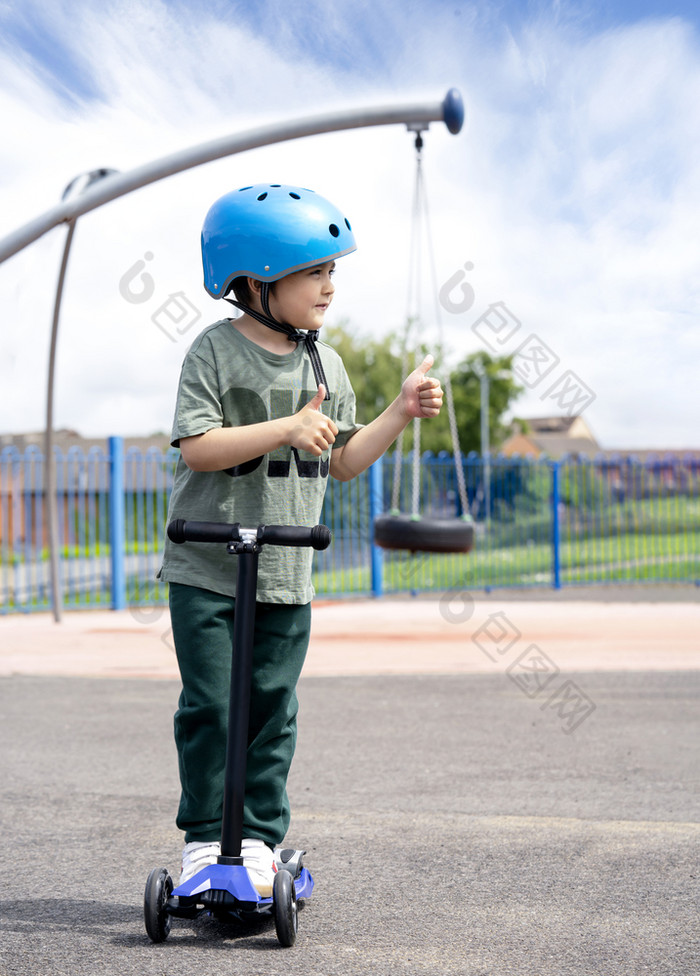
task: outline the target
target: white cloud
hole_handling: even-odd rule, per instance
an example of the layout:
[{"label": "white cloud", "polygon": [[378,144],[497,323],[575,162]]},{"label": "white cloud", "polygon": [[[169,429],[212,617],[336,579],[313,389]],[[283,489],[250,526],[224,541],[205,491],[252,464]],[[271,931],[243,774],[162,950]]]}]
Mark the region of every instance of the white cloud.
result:
[{"label": "white cloud", "polygon": [[[370,7],[334,5],[324,21],[319,4],[307,5],[302,30],[267,3],[269,30],[222,23],[204,10],[187,17],[164,4],[131,3],[98,12],[85,4],[55,15],[49,27],[82,57],[105,99],[79,107],[60,101],[24,57],[6,58],[0,106],[7,138],[0,153],[0,202],[7,231],[56,204],[64,187],[76,173],[107,164],[123,170],[231,131],[354,105],[441,98],[451,84],[461,88],[469,109],[466,132],[456,138],[433,124],[424,153],[440,282],[471,260],[476,303],[466,315],[441,314],[456,358],[481,347],[470,326],[490,302],[504,301],[523,323],[521,335],[536,333],[597,395],[587,417],[604,446],[697,446],[695,389],[698,243],[694,224],[700,198],[700,127],[697,116],[700,63],[695,32],[679,20],[663,20],[590,35],[539,20],[536,31],[494,32],[465,7],[463,16],[388,2]],[[361,247],[339,267],[336,312],[364,333],[398,328],[404,317],[413,167],[411,140],[400,128],[394,127],[331,134],[260,149],[198,168],[123,198],[79,220],[66,290],[59,353],[56,422],[92,434],[149,432],[169,427],[180,362],[194,330],[169,338],[153,320],[169,295],[182,293],[202,313],[196,329],[225,313],[202,289],[197,236],[209,203],[233,186],[266,179],[311,185],[347,210]],[[41,428],[51,303],[64,232],[56,230],[0,267],[0,294],[5,312],[0,356],[0,430]],[[155,292],[147,302],[127,302],[119,295],[119,280],[146,252]],[[547,412],[537,388],[515,406],[520,415]],[[384,37],[386,62],[371,66]],[[358,20],[371,27],[369,40],[360,40]]]}]

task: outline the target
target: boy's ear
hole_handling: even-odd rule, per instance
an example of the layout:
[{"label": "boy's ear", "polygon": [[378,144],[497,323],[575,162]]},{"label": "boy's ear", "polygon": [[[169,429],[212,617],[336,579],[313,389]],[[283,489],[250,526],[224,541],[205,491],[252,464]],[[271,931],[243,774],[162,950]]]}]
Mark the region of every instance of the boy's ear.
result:
[{"label": "boy's ear", "polygon": [[248,287],[249,304],[254,308],[262,310],[261,301],[261,296],[262,282],[256,279],[249,277],[246,280]]}]

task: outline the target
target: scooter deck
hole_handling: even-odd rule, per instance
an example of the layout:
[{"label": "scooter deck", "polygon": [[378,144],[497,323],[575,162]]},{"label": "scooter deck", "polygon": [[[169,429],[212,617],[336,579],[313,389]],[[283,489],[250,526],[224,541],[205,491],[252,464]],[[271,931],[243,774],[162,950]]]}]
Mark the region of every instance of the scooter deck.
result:
[{"label": "scooter deck", "polygon": [[[272,910],[273,897],[262,897],[257,891],[251,881],[247,871],[242,865],[229,865],[213,864],[203,868],[190,879],[173,890],[164,907],[168,915],[181,918],[194,919],[205,913],[210,913],[223,920],[230,919],[243,921]],[[308,869],[302,867],[300,873],[294,880],[297,902],[309,898],[315,885]]]}]

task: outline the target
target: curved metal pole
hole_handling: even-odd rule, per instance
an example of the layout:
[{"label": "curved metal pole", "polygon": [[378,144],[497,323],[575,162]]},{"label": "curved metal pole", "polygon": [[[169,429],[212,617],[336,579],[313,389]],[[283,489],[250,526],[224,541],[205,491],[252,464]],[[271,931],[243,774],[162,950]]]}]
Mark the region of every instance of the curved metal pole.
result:
[{"label": "curved metal pole", "polygon": [[60,223],[72,220],[117,198],[156,181],[213,160],[263,146],[317,134],[348,129],[399,123],[411,124],[443,121],[454,135],[460,131],[464,120],[464,109],[460,93],[453,87],[441,102],[423,103],[354,109],[260,127],[243,133],[230,135],[174,153],[125,173],[110,175],[78,196],[62,203],[0,240],[0,264]]},{"label": "curved metal pole", "polygon": [[60,310],[67,264],[77,220],[73,219],[68,222],[68,228],[57,285],[54,308],[49,358],[46,413],[45,450],[45,510],[49,539],[50,565],[50,576],[53,614],[56,624],[61,622],[63,602],[60,581],[58,522],[55,469],[55,460],[53,446],[53,412],[55,367]]}]

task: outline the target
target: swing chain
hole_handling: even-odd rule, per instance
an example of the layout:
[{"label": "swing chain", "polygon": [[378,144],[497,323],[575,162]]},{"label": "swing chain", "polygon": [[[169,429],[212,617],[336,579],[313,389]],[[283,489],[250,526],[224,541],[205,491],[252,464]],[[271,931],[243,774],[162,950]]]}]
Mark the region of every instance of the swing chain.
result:
[{"label": "swing chain", "polygon": [[[439,346],[443,349],[442,330],[438,301],[437,279],[427,200],[422,168],[423,131],[427,131],[427,126],[419,123],[407,126],[407,130],[415,132],[416,173],[412,217],[411,250],[410,264],[407,323],[404,339],[402,376],[408,373],[408,350],[409,338],[420,315],[421,233],[425,234],[432,276],[433,291],[436,298],[435,317],[439,333]],[[469,516],[469,506],[459,439],[451,379],[448,371],[444,379],[445,395],[450,433],[452,443],[459,500],[463,516]],[[420,419],[416,418],[413,424],[412,515],[419,516],[420,497]],[[395,451],[392,493],[392,512],[399,513],[403,455],[403,431],[398,437]],[[417,342],[413,342],[416,360],[418,356]],[[411,303],[412,298],[415,304],[415,314],[412,314]]]},{"label": "swing chain", "polygon": [[413,425],[414,447],[413,445],[414,457],[412,487],[412,517],[419,517],[420,497],[420,477],[421,473],[420,458],[420,437],[421,423],[420,418],[414,418]]},{"label": "swing chain", "polygon": [[399,514],[400,504],[400,494],[402,470],[404,433],[402,430],[397,439],[394,455],[393,476],[391,506],[391,510],[392,514]]},{"label": "swing chain", "polygon": [[444,379],[448,419],[453,450],[458,491],[458,495],[463,516],[468,516],[470,512],[465,480],[461,449],[459,439],[451,380],[448,370]]}]

